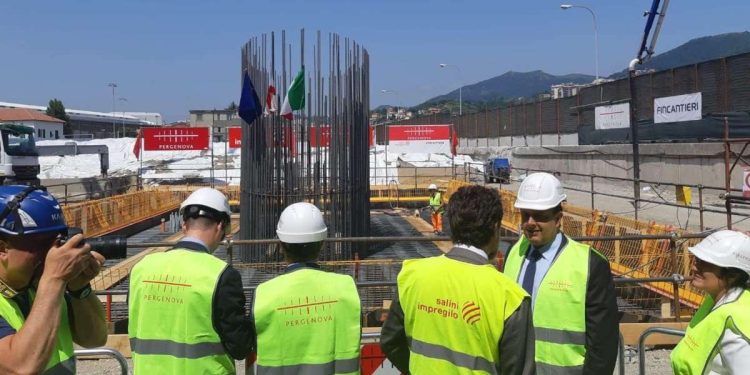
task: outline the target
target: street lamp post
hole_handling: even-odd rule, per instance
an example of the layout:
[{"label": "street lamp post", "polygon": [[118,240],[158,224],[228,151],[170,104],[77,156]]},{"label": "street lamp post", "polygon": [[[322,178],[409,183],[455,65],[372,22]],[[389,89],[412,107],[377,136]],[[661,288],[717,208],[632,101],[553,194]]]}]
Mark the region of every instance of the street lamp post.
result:
[{"label": "street lamp post", "polygon": [[[120,106],[122,107],[121,112],[122,133],[122,137],[125,137],[126,130],[125,128],[124,109],[124,104]],[[126,102],[128,101],[127,98],[121,97],[117,99],[122,102]]]},{"label": "street lamp post", "polygon": [[463,115],[462,114],[462,90],[463,82],[460,69],[457,65],[442,63],[438,65],[442,68],[451,67],[455,68],[458,74],[459,80],[459,116]]},{"label": "street lamp post", "polygon": [[118,86],[116,83],[112,82],[107,84],[107,86],[112,88],[112,137],[116,139],[115,118],[115,90]]},{"label": "street lamp post", "polygon": [[598,37],[598,30],[597,25],[596,16],[592,9],[586,6],[581,5],[563,4],[559,6],[563,10],[574,8],[579,8],[587,10],[591,14],[593,22],[594,34],[595,46],[594,50],[595,54],[595,66],[596,82],[599,78],[599,68]]}]

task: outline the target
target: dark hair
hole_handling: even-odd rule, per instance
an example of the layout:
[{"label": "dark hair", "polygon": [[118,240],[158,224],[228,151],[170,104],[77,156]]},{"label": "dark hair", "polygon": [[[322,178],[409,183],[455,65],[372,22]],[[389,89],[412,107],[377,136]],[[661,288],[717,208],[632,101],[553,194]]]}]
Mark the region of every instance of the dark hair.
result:
[{"label": "dark hair", "polygon": [[301,243],[287,243],[281,242],[281,246],[285,253],[285,255],[288,261],[293,263],[298,262],[308,262],[317,260],[324,242],[320,241],[319,242]]},{"label": "dark hair", "polygon": [[498,191],[477,185],[461,187],[450,197],[447,210],[451,233],[451,238],[454,243],[466,244],[480,248],[488,244],[503,216],[502,205]]},{"label": "dark hair", "polygon": [[737,287],[746,288],[750,277],[746,272],[736,268],[730,267],[725,267],[721,269],[721,274],[718,276],[722,279],[727,283],[727,288],[732,288]]}]

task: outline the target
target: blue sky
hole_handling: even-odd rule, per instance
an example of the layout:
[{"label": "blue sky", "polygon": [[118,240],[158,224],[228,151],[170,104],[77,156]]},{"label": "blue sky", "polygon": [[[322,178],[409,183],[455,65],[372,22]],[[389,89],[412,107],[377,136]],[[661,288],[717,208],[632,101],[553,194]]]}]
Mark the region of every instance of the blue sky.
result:
[{"label": "blue sky", "polygon": [[[581,73],[594,74],[593,32],[590,15],[583,9],[560,10],[561,1],[541,0],[512,1],[496,0],[468,1],[452,0],[414,1],[407,0],[293,1],[176,1],[135,0],[121,1],[0,1],[0,101],[45,105],[53,96],[62,100],[66,107],[111,112],[113,98],[107,82],[118,82],[116,96],[128,99],[117,103],[117,110],[161,112],[169,122],[186,118],[189,109],[221,108],[240,98],[239,53],[241,45],[251,36],[284,29],[297,33],[299,29],[333,31],[356,40],[367,48],[371,57],[372,108],[385,103],[412,105],[460,86],[457,73],[437,67],[440,62],[460,66],[462,82],[469,84],[510,71],[542,70],[554,74]],[[698,36],[748,30],[749,0],[702,1],[698,0],[672,0],[656,52],[663,52]],[[650,6],[651,0],[591,0],[577,4],[591,6],[598,18],[601,75],[607,75],[625,67],[636,51],[645,21],[641,14]],[[381,94],[382,89],[393,90],[398,94]]]}]

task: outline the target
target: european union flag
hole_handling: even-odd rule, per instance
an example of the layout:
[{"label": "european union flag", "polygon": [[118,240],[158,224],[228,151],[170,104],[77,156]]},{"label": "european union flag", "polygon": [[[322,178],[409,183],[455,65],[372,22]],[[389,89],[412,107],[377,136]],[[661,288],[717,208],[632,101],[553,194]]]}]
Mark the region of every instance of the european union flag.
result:
[{"label": "european union flag", "polygon": [[258,96],[255,90],[251,80],[247,72],[245,72],[238,112],[239,116],[248,124],[250,124],[262,115],[263,109]]}]

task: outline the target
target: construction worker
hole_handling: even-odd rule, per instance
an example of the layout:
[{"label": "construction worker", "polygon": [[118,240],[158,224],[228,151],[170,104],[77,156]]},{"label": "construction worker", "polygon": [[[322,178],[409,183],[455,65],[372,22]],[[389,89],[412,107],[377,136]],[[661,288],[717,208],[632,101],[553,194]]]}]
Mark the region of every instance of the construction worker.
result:
[{"label": "construction worker", "polygon": [[428,186],[428,190],[430,195],[429,206],[431,210],[431,217],[432,225],[434,230],[434,234],[442,235],[443,228],[442,223],[442,216],[444,212],[444,205],[442,201],[442,193],[438,190],[437,185],[433,183]]},{"label": "construction worker", "polygon": [[253,306],[253,313],[257,335],[257,375],[270,374],[358,374],[361,330],[360,315],[360,301],[354,281],[350,276],[324,272],[316,262],[327,234],[327,228],[320,210],[310,203],[296,203],[287,207],[280,216],[277,227],[277,233],[287,265],[283,274],[260,284],[256,291]]},{"label": "construction worker", "polygon": [[454,247],[447,253],[437,257],[405,261],[398,276],[398,294],[392,304],[381,334],[381,347],[386,356],[402,373],[423,374],[534,374],[534,342],[529,295],[492,265],[500,245],[502,210],[500,198],[497,191],[480,186],[468,186],[459,188],[452,196],[448,204],[449,219]]},{"label": "construction worker", "polygon": [[685,336],[671,353],[672,368],[675,374],[736,374],[747,373],[750,367],[750,299],[748,284],[750,269],[750,236],[734,231],[722,230],[712,234],[695,246],[688,248],[695,258],[692,268],[692,286],[705,292],[706,297],[690,323]]},{"label": "construction worker", "polygon": [[103,346],[107,341],[107,328],[101,303],[91,291],[90,280],[98,274],[104,259],[100,254],[92,251],[89,245],[79,246],[83,237],[80,233],[72,237],[61,246],[61,237],[67,235],[67,228],[60,205],[52,195],[37,187],[15,186],[0,186],[0,295],[0,374],[74,374],[76,370],[73,343],[86,347]]},{"label": "construction worker", "polygon": [[563,214],[562,203],[566,198],[560,181],[549,173],[533,173],[524,179],[518,191],[515,207],[521,211],[521,236],[505,256],[504,273],[517,282],[532,296],[533,316],[536,340],[536,362],[538,374],[611,374],[614,369],[618,348],[619,318],[613,281],[607,259],[589,246],[572,240],[561,232]]},{"label": "construction worker", "polygon": [[179,212],[182,216],[184,236],[172,249],[147,255],[131,270],[129,296],[129,334],[135,374],[236,374],[234,359],[243,359],[251,352],[253,337],[252,320],[246,316],[245,301],[239,272],[212,254],[230,231],[230,207],[226,196],[217,190],[209,188],[201,188],[192,193],[180,206]]}]

